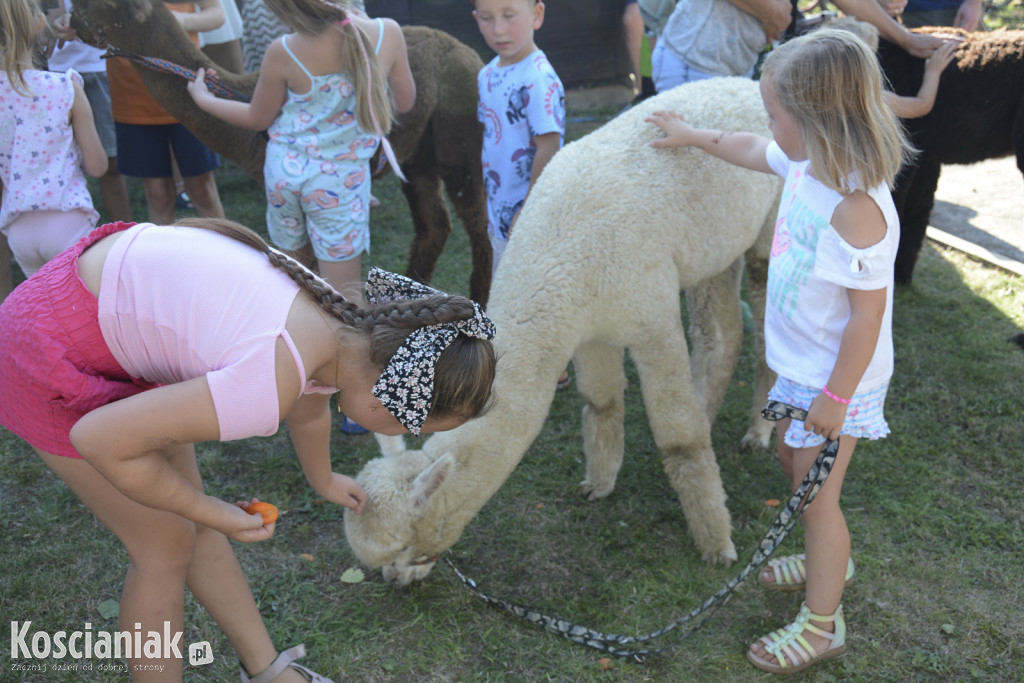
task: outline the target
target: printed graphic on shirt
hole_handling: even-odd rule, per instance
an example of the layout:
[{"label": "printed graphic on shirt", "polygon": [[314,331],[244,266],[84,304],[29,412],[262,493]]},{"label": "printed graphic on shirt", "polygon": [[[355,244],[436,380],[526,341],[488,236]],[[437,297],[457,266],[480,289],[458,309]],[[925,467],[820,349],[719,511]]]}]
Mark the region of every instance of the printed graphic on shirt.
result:
[{"label": "printed graphic on shirt", "polygon": [[564,135],[564,88],[542,51],[537,51],[531,57],[506,67],[498,67],[498,57],[482,69],[478,77],[479,98],[478,117],[484,128],[482,158],[488,205],[489,230],[506,240],[512,221],[523,205],[529,186],[536,149],[533,140],[534,136],[557,132]]},{"label": "printed graphic on shirt", "polygon": [[767,299],[768,305],[778,311],[791,321],[799,304],[799,296],[813,273],[815,255],[820,235],[829,226],[828,222],[801,199],[797,192],[802,174],[797,170],[792,184],[784,188],[780,204],[781,208],[775,228],[770,261]]}]

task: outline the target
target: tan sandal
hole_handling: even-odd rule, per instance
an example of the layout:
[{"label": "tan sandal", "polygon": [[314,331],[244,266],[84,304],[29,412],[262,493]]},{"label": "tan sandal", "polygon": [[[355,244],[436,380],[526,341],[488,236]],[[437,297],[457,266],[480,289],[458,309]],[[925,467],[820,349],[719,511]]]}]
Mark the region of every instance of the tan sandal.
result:
[{"label": "tan sandal", "polygon": [[[765,588],[782,592],[791,592],[805,589],[806,582],[805,554],[799,554],[768,560],[767,568],[772,570],[772,579],[766,578],[764,570],[758,574],[758,583]],[[854,575],[854,565],[851,557],[848,561],[847,571],[845,576],[844,589],[852,586]]]},{"label": "tan sandal", "polygon": [[243,666],[241,670],[241,683],[270,683],[286,669],[291,668],[299,672],[311,683],[333,683],[332,680],[295,663],[296,659],[306,656],[304,645],[300,644],[281,652],[269,666],[256,676],[250,677]]},{"label": "tan sandal", "polygon": [[[771,662],[748,649],[747,658],[755,667],[771,673],[786,674],[799,672],[818,662],[838,656],[845,652],[846,629],[841,604],[834,614],[825,616],[813,614],[804,602],[795,621],[785,627],[760,638],[766,652],[774,656],[777,662]],[[804,637],[805,630],[831,641],[824,650],[816,653]],[[834,623],[834,632],[828,632],[810,623],[812,621]]]}]

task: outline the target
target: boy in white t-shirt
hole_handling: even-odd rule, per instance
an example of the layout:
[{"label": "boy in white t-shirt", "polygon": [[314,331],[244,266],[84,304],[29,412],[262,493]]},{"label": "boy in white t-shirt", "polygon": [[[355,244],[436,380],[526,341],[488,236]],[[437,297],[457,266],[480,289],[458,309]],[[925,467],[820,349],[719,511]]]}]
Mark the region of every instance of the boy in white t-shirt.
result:
[{"label": "boy in white t-shirt", "polygon": [[474,16],[485,41],[498,55],[480,71],[478,78],[479,101],[478,117],[484,126],[482,157],[485,187],[487,191],[488,228],[493,250],[493,264],[495,271],[509,238],[509,234],[532,186],[548,162],[562,146],[565,124],[564,87],[544,54],[534,43],[534,33],[543,23],[545,7],[541,0],[475,0]]}]

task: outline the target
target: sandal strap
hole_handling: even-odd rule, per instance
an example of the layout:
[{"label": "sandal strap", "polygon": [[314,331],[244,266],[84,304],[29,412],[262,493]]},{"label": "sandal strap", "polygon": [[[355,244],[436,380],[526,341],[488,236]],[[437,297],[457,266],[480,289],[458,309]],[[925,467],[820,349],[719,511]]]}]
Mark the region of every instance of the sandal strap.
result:
[{"label": "sandal strap", "polygon": [[805,554],[798,554],[769,560],[769,566],[773,572],[776,585],[783,586],[797,585],[806,583]]},{"label": "sandal strap", "polygon": [[[803,636],[804,631],[809,631],[830,641],[826,651],[843,644],[845,640],[845,623],[843,617],[841,604],[832,615],[819,615],[812,613],[804,602],[794,622],[761,638],[765,651],[775,656],[781,668],[797,666],[812,661],[818,654]],[[835,632],[828,632],[809,622],[813,621],[835,623]]]},{"label": "sandal strap", "polygon": [[306,655],[304,644],[299,644],[279,653],[273,662],[258,675],[250,677],[243,666],[241,670],[241,677],[242,683],[269,683],[278,676],[286,669],[290,667],[294,668],[305,674],[309,670],[292,663],[296,660]]}]

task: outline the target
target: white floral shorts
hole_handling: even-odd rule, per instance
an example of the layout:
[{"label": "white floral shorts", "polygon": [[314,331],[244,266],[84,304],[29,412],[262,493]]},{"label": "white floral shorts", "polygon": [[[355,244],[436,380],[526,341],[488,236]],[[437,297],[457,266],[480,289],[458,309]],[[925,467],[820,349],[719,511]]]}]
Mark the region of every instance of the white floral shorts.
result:
[{"label": "white floral shorts", "polygon": [[[888,388],[887,384],[879,388],[862,393],[855,394],[852,398],[840,433],[862,439],[876,440],[883,438],[891,432],[884,417],[883,409]],[[780,376],[769,393],[769,399],[782,402],[805,410],[809,409],[812,400],[820,393],[821,389],[800,384]],[[784,438],[785,443],[792,448],[806,448],[820,446],[826,440],[822,436],[806,430],[803,422],[793,419],[790,423]]]}]

